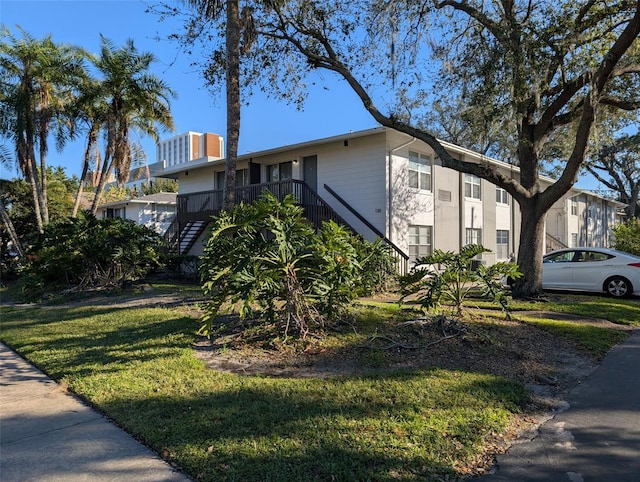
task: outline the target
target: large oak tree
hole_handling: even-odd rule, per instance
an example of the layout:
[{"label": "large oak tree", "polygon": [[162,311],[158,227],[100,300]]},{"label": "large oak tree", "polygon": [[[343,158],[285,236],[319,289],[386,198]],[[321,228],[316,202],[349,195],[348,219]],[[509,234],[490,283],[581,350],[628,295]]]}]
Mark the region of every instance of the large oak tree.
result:
[{"label": "large oak tree", "polygon": [[[251,50],[243,51],[240,66],[241,85],[249,91],[257,89],[299,103],[304,100],[311,71],[332,71],[350,86],[376,121],[430,144],[443,166],[462,172],[474,174],[507,190],[519,204],[522,215],[518,263],[524,275],[513,290],[520,296],[537,296],[541,291],[541,273],[546,212],[571,188],[584,164],[597,119],[616,110],[633,111],[640,108],[640,2],[636,0],[535,1],[495,0],[386,0],[373,2],[366,0],[271,0],[263,2],[241,2],[240,9],[253,19],[253,32],[257,39]],[[482,149],[513,156],[502,160],[518,165],[521,174],[517,179],[506,176],[487,164],[472,163],[452,157],[438,140],[432,114],[447,105],[454,106],[453,121],[456,115],[474,132],[448,141],[481,140]],[[211,43],[210,57],[204,64],[206,79],[211,86],[223,79],[218,68],[225,65],[219,26],[213,33],[194,20],[183,41]],[[539,177],[550,146],[563,145],[562,167],[555,183],[543,189]],[[478,148],[471,143],[463,147]]]},{"label": "large oak tree", "polygon": [[[430,144],[445,167],[481,177],[507,190],[520,205],[522,220],[517,262],[525,275],[513,289],[517,296],[537,296],[541,291],[541,273],[546,212],[572,187],[585,160],[595,123],[601,111],[615,109],[632,110],[640,108],[640,2],[636,0],[600,1],[566,1],[464,0],[353,2],[295,0],[274,0],[256,27],[271,57],[255,58],[272,73],[270,85],[288,95],[291,83],[281,77],[285,70],[299,72],[322,69],[334,72],[347,82],[377,122]],[[464,104],[479,111],[487,126],[500,125],[504,138],[513,140],[514,159],[504,159],[519,166],[519,179],[508,177],[489,165],[456,160],[443,146],[420,117],[431,109],[434,101],[457,95]],[[539,177],[546,145],[569,133],[562,143],[569,148],[561,173],[554,184],[542,189]]]}]

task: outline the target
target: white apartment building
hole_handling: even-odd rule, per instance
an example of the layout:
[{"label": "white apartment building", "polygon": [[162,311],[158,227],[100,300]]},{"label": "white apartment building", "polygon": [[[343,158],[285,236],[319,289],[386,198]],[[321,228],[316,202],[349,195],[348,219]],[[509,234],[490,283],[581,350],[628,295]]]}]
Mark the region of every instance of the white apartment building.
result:
[{"label": "white apartment building", "polygon": [[[493,251],[482,255],[482,261],[490,264],[509,259],[519,246],[520,213],[517,205],[504,190],[480,178],[443,167],[429,145],[396,130],[381,127],[275,148],[241,156],[238,161],[237,184],[240,196],[255,196],[263,189],[293,192],[306,208],[315,208],[321,204],[327,205],[355,230],[371,241],[380,236],[393,244],[411,262],[417,257],[429,254],[434,248],[456,251],[466,244],[479,243]],[[178,212],[179,230],[185,235],[190,229],[192,240],[182,245],[181,251],[197,255],[202,253],[206,224],[221,208],[225,158],[207,156],[174,164],[166,162],[152,175],[179,179]],[[553,244],[570,245],[573,233],[578,233],[577,242],[608,246],[609,238],[608,228],[619,219],[620,203],[606,200],[586,191],[572,190],[548,216],[547,231]],[[520,173],[516,167],[451,144],[443,143],[452,155],[467,161],[490,163],[516,179]],[[557,216],[559,210],[570,209],[571,198],[576,198],[587,207],[578,217],[587,223],[574,226],[571,216]],[[319,198],[311,200],[310,191]]]}]

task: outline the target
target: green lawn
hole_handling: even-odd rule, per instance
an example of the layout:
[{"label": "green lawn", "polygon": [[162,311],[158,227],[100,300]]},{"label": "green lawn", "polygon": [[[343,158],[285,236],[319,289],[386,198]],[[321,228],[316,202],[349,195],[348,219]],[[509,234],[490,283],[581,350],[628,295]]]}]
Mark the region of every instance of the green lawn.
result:
[{"label": "green lawn", "polygon": [[176,309],[42,306],[2,307],[0,322],[0,339],[59,381],[63,383],[166,458],[172,460],[193,477],[204,481],[251,480],[439,480],[464,472],[464,468],[478,457],[488,437],[503,430],[529,398],[522,385],[492,375],[439,369],[401,372],[369,377],[317,379],[244,376],[212,371],[195,357],[191,346],[198,323]]}]

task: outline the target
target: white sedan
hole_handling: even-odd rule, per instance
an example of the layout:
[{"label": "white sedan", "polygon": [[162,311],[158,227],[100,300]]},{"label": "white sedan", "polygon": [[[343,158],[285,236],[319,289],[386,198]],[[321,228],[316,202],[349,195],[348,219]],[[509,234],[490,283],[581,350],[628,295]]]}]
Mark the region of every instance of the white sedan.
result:
[{"label": "white sedan", "polygon": [[604,292],[615,297],[625,297],[635,293],[640,294],[640,257],[624,252],[602,248],[579,247],[559,250],[546,254],[543,258],[543,270],[542,285],[543,289],[571,290],[581,291]]}]

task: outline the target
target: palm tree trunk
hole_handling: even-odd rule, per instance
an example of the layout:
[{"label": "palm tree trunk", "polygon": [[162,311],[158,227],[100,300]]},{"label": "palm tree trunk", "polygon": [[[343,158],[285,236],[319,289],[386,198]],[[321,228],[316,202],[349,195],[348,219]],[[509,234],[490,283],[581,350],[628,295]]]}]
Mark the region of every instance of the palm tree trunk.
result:
[{"label": "palm tree trunk", "polygon": [[10,217],[6,211],[3,204],[0,201],[0,218],[4,224],[9,234],[9,236],[17,252],[19,257],[22,257],[24,254],[20,241],[14,226]]},{"label": "palm tree trunk", "polygon": [[[82,172],[73,208],[72,217],[76,218],[79,207],[83,191],[83,184],[89,169],[89,163],[91,152],[97,144],[98,134],[97,124],[92,124],[88,136],[87,146],[84,155]],[[99,161],[99,149],[97,152]]]},{"label": "palm tree trunk", "polygon": [[94,216],[97,212],[97,208],[99,204],[100,200],[105,188],[112,166],[110,153],[106,153],[104,161],[103,161],[98,184],[95,190],[95,194],[90,210]]},{"label": "palm tree trunk", "polygon": [[37,171],[34,160],[30,159],[25,163],[26,169],[25,175],[29,183],[31,190],[34,206],[34,211],[36,218],[36,222],[39,233],[44,233],[44,224],[41,210],[39,182]]},{"label": "palm tree trunk", "polygon": [[240,25],[239,4],[238,0],[226,0],[226,13],[227,17],[226,28],[226,83],[227,115],[227,145],[224,192],[224,209],[230,209],[235,203],[235,192],[236,168],[240,127]]},{"label": "palm tree trunk", "polygon": [[43,224],[48,224],[49,220],[47,186],[47,179],[46,156],[46,148],[41,145],[40,152],[40,189],[38,193],[38,199],[40,206],[42,217]]}]

